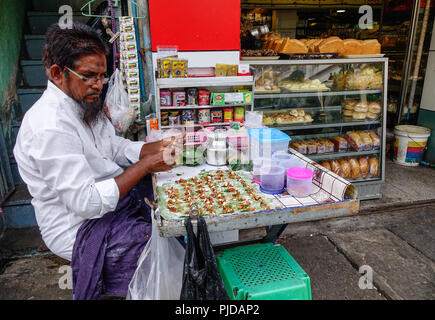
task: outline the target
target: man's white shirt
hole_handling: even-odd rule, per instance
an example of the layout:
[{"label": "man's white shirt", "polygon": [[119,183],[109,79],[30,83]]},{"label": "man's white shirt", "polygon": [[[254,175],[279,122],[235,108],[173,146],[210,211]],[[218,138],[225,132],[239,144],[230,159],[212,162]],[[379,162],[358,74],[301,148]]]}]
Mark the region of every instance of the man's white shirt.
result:
[{"label": "man's white shirt", "polygon": [[139,160],[139,155],[144,142],[134,142],[116,135],[114,127],[106,117],[91,128],[82,120],[81,106],[50,81],[48,81],[47,88],[39,100],[26,112],[19,131],[14,149],[14,154],[21,177],[28,187],[32,200],[38,225],[45,243],[52,252],[65,259],[71,260],[73,247],[78,229],[85,220],[99,218],[116,208],[119,197],[119,190],[114,178],[123,172],[123,167],[127,167]]}]

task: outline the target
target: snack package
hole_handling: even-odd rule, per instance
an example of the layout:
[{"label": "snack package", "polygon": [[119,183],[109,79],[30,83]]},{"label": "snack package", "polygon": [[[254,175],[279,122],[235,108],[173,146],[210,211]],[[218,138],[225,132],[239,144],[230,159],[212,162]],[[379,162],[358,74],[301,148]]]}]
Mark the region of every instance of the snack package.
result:
[{"label": "snack package", "polygon": [[123,41],[127,42],[132,41],[136,41],[136,37],[134,32],[124,32],[126,33],[122,33],[120,37],[120,40]]},{"label": "snack package", "polygon": [[364,146],[364,150],[372,150],[373,146],[373,141],[370,136],[366,131],[357,131],[358,135],[360,136]]},{"label": "snack package", "polygon": [[325,140],[322,140],[323,143],[325,147],[325,153],[330,153],[334,152],[334,146],[333,142],[332,142],[329,140],[323,139]]},{"label": "snack package", "polygon": [[326,146],[323,140],[316,140],[317,148],[317,153],[319,154],[326,153]]},{"label": "snack package", "polygon": [[365,150],[366,146],[363,142],[363,141],[358,132],[354,131],[349,131],[348,133],[347,131],[346,138],[347,140],[351,146],[355,151],[361,151]]},{"label": "snack package", "polygon": [[290,143],[290,147],[296,151],[302,154],[307,154],[307,145],[302,141],[294,141]]},{"label": "snack package", "polygon": [[171,59],[171,76],[174,78],[182,78],[187,77],[188,71],[188,61],[184,59]]},{"label": "snack package", "polygon": [[380,139],[376,133],[372,130],[368,130],[367,132],[372,140],[373,144],[373,149],[376,150],[380,149],[380,144],[381,146]]},{"label": "snack package", "polygon": [[317,144],[315,140],[313,139],[308,139],[310,140],[306,140],[305,142],[307,146],[307,154],[316,154],[317,152]]},{"label": "snack package", "polygon": [[218,77],[227,76],[227,65],[225,64],[216,64],[215,71],[215,76]]},{"label": "snack package", "polygon": [[340,135],[342,136],[338,136],[330,138],[330,139],[334,145],[334,151],[337,152],[346,152],[348,149],[348,143],[344,136]]}]

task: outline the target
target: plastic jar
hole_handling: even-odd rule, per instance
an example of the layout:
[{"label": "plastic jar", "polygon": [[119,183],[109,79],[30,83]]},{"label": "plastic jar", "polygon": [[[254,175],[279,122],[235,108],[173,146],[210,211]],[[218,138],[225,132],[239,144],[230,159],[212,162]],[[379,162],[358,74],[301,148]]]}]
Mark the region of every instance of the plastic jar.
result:
[{"label": "plastic jar", "polygon": [[287,190],[289,194],[295,197],[305,197],[309,196],[312,192],[312,187],[313,171],[307,168],[295,167],[297,168],[291,168],[287,170]]},{"label": "plastic jar", "polygon": [[261,183],[261,169],[263,166],[268,167],[269,167],[273,164],[272,163],[271,159],[269,159],[258,157],[260,158],[257,158],[253,159],[253,172],[252,170],[253,176],[253,182],[259,184]]},{"label": "plastic jar", "polygon": [[281,194],[284,190],[284,181],[285,169],[279,166],[263,166],[260,170],[260,190],[265,193],[272,194]]}]

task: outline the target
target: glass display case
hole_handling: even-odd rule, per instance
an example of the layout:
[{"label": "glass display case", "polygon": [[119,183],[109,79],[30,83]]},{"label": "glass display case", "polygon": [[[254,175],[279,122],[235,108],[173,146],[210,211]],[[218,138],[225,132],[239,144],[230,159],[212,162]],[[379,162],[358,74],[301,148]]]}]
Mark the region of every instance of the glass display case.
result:
[{"label": "glass display case", "polygon": [[388,58],[345,59],[252,61],[241,63],[249,63],[254,75],[254,111],[263,111],[263,124],[269,127],[277,128],[287,133],[292,139],[290,147],[300,152],[351,182],[358,188],[358,196],[360,200],[381,198],[380,188],[385,178],[385,154],[388,66]]}]

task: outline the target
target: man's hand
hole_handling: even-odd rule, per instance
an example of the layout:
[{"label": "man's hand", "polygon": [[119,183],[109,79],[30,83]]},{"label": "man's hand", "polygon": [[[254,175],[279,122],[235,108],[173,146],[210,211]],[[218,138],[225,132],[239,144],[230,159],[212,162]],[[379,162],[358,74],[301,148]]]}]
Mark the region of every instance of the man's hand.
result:
[{"label": "man's hand", "polygon": [[169,147],[170,148],[172,143],[178,155],[178,153],[181,148],[181,152],[182,151],[184,139],[186,134],[184,132],[182,135],[169,137],[162,140],[145,144],[142,148],[140,154],[139,159],[152,155],[165,150],[165,149]]}]

